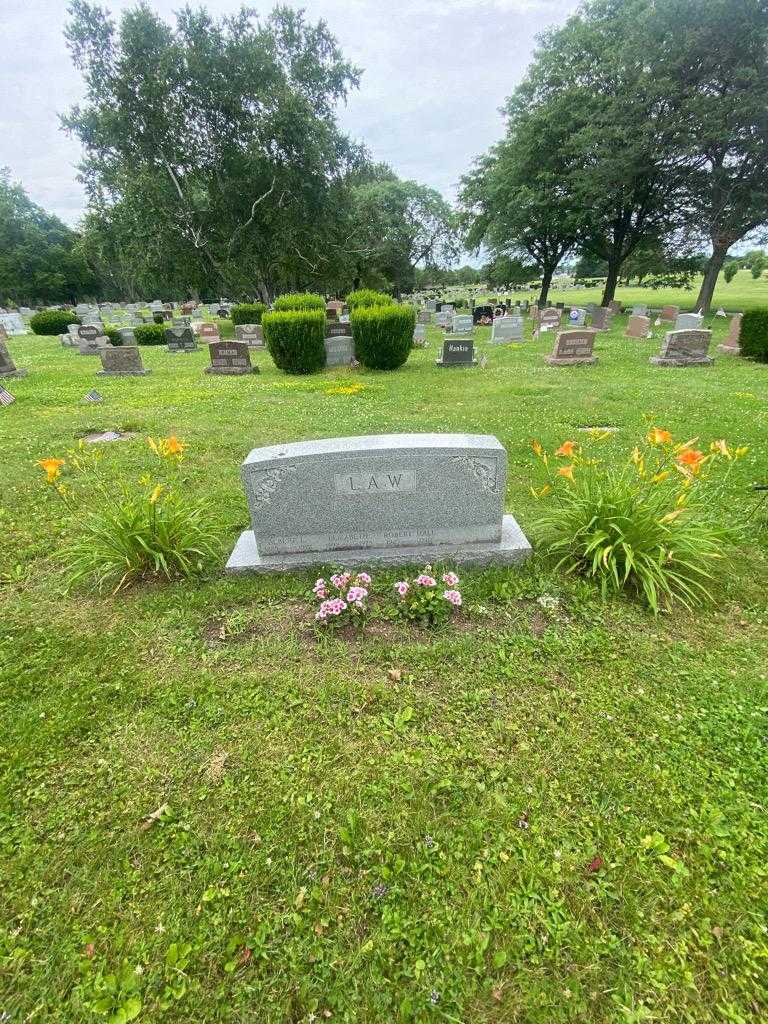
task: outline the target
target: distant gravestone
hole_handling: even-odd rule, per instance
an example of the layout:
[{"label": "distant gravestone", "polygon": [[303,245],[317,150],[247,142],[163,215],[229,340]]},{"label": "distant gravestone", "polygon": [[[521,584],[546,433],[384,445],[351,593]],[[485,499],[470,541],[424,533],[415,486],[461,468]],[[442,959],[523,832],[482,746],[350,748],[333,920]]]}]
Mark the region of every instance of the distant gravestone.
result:
[{"label": "distant gravestone", "polygon": [[473,316],[466,314],[452,315],[451,325],[453,333],[471,333],[474,325]]},{"label": "distant gravestone", "polygon": [[426,309],[419,312],[417,319],[418,323],[427,325],[431,323],[431,316],[430,311]]},{"label": "distant gravestone", "polygon": [[171,327],[165,330],[165,336],[168,353],[184,353],[197,351],[197,343],[192,329],[188,327],[184,328]]},{"label": "distant gravestone", "polygon": [[448,338],[444,341],[441,355],[436,359],[436,365],[444,367],[450,367],[473,366],[477,364],[474,354],[474,345],[472,339],[452,339]]},{"label": "distant gravestone", "polygon": [[220,340],[219,326],[215,323],[209,322],[202,322],[198,329],[198,334],[200,338],[207,339]]},{"label": "distant gravestone", "polygon": [[602,307],[596,306],[591,313],[591,325],[593,329],[601,331],[610,329],[613,313],[609,307]]},{"label": "distant gravestone", "polygon": [[536,333],[537,335],[543,332],[558,328],[561,323],[562,311],[553,306],[538,310],[538,325]]},{"label": "distant gravestone", "polygon": [[219,306],[216,311],[216,316],[221,319],[226,319],[229,315],[229,310],[224,306]]},{"label": "distant gravestone", "polygon": [[418,323],[414,325],[413,344],[416,347],[425,347],[426,343],[426,325],[422,323]]},{"label": "distant gravestone", "polygon": [[615,299],[613,299],[608,303],[608,308],[613,315],[621,314],[623,311],[623,307],[622,303]]},{"label": "distant gravestone", "polygon": [[575,307],[570,310],[570,312],[568,316],[569,324],[574,327],[585,325],[586,321],[587,312],[585,308]]},{"label": "distant gravestone", "polygon": [[681,313],[676,317],[674,330],[697,330],[702,328],[703,318],[701,315],[694,313]]},{"label": "distant gravestone", "polygon": [[[354,344],[352,336],[348,332],[344,334],[334,333],[325,337],[326,367],[350,366],[354,358]],[[327,324],[327,327],[345,328],[343,324]]]},{"label": "distant gravestone", "polygon": [[89,324],[84,324],[78,326],[78,340],[79,354],[88,356],[99,355],[109,344],[108,338],[102,333],[102,328]]},{"label": "distant gravestone", "polygon": [[649,314],[648,306],[644,304],[637,304],[632,306],[632,315],[639,316],[648,316]]},{"label": "distant gravestone", "polygon": [[440,311],[444,313],[448,313],[452,315],[454,314],[454,308],[453,304],[447,303],[440,306]]},{"label": "distant gravestone", "polygon": [[235,334],[236,340],[244,342],[251,348],[258,349],[263,349],[265,346],[263,335],[263,330],[261,324],[240,324],[235,327]]},{"label": "distant gravestone", "polygon": [[164,311],[159,310],[152,313],[152,319],[154,323],[160,325],[164,324],[166,319]]},{"label": "distant gravestone", "polygon": [[435,314],[435,325],[443,329],[448,329],[452,324],[452,315],[448,313],[439,312]]},{"label": "distant gravestone", "polygon": [[662,322],[675,322],[679,314],[679,306],[673,305],[664,305],[661,310],[659,317]]},{"label": "distant gravestone", "polygon": [[120,328],[117,332],[122,345],[132,346],[136,344],[135,332],[130,328]]},{"label": "distant gravestone", "polygon": [[523,339],[523,318],[520,316],[513,316],[498,317],[494,320],[490,342],[493,344],[503,344],[509,341],[518,341]]},{"label": "distant gravestone", "polygon": [[728,334],[724,342],[718,346],[718,350],[724,354],[741,355],[740,336],[742,313],[737,313],[731,319]]},{"label": "distant gravestone", "polygon": [[445,434],[393,434],[335,438],[278,445],[252,450],[240,469],[250,515],[250,529],[242,533],[226,566],[228,572],[275,572],[328,563],[344,565],[451,563],[517,563],[530,555],[531,547],[512,516],[504,514],[508,455],[498,439],[489,435]]},{"label": "distant gravestone", "polygon": [[426,299],[426,310],[430,313],[435,313],[437,308],[436,300],[432,299]]},{"label": "distant gravestone", "polygon": [[650,317],[632,314],[629,318],[627,328],[624,337],[631,338],[644,339],[648,337],[651,327]]},{"label": "distant gravestone", "polygon": [[595,364],[597,360],[593,353],[594,340],[597,333],[596,328],[584,328],[580,329],[561,331],[557,335],[554,347],[551,355],[545,357],[545,361],[552,366],[587,364]]},{"label": "distant gravestone", "polygon": [[96,376],[113,377],[131,377],[148,375],[152,371],[144,367],[138,347],[134,346],[108,347],[101,351],[102,370],[98,372]]},{"label": "distant gravestone", "polygon": [[659,354],[650,358],[650,362],[654,365],[679,367],[712,365],[714,361],[708,354],[712,332],[708,330],[675,330],[667,332]]},{"label": "distant gravestone", "polygon": [[0,377],[5,378],[13,377],[18,378],[26,376],[29,371],[26,369],[21,369],[17,367],[9,352],[3,335],[0,335]]},{"label": "distant gravestone", "polygon": [[492,305],[480,305],[473,308],[472,315],[473,321],[476,326],[484,320],[492,322],[494,310]]},{"label": "distant gravestone", "polygon": [[23,320],[19,313],[10,312],[0,313],[0,326],[4,327],[7,335],[23,335],[28,333],[27,328]]},{"label": "distant gravestone", "polygon": [[211,364],[204,369],[207,374],[232,376],[245,375],[259,372],[258,368],[251,365],[250,358],[250,351],[247,343],[240,341],[223,341],[219,340],[209,343],[209,349]]}]

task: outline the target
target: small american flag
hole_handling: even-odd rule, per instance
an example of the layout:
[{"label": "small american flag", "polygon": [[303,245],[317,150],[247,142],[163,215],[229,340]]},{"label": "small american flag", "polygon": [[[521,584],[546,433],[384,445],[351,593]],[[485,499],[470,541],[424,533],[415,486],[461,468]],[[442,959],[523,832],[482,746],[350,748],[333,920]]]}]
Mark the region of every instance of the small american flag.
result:
[{"label": "small american flag", "polygon": [[91,403],[98,403],[103,401],[102,397],[95,389],[91,389],[84,397],[83,401]]},{"label": "small american flag", "polygon": [[7,391],[4,387],[0,386],[0,406],[8,406],[14,402],[15,402],[14,396]]}]

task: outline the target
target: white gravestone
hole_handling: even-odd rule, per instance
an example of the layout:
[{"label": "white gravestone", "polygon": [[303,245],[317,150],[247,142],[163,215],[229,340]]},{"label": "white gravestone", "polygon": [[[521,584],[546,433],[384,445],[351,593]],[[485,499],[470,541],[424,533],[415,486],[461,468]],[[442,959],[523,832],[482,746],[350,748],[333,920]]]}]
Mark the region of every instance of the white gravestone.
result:
[{"label": "white gravestone", "polygon": [[494,319],[490,344],[503,344],[510,341],[518,341],[523,339],[523,318],[520,316],[507,316]]}]

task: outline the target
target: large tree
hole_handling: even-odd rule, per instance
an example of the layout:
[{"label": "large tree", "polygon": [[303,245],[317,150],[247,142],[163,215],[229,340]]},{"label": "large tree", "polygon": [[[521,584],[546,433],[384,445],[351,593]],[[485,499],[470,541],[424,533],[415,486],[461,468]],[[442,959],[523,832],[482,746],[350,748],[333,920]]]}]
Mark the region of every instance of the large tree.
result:
[{"label": "large tree", "polygon": [[0,303],[10,299],[18,304],[29,303],[73,302],[85,294],[96,296],[99,282],[90,271],[82,252],[78,236],[55,216],[48,213],[32,202],[20,184],[12,182],[9,169],[0,167]]},{"label": "large tree", "polygon": [[114,247],[126,228],[131,237],[120,242],[134,278],[137,258],[151,271],[164,266],[166,279],[186,289],[215,288],[233,296],[257,292],[266,298],[277,288],[314,279],[324,252],[324,239],[333,231],[342,179],[361,154],[338,129],[334,109],[358,83],[359,71],[346,61],[324,23],[307,24],[301,12],[278,6],[262,23],[249,8],[217,21],[204,10],[181,9],[172,28],[143,3],[123,13],[118,27],[103,7],[85,0],[72,0],[66,34],[73,60],[85,79],[86,100],[63,117],[63,126],[81,140],[86,152],[80,171],[101,238]]}]

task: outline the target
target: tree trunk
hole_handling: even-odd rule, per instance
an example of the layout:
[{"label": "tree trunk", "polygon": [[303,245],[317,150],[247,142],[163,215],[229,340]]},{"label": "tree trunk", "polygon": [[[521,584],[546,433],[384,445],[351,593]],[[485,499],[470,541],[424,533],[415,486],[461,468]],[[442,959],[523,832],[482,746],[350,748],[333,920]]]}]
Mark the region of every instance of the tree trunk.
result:
[{"label": "tree trunk", "polygon": [[614,298],[619,276],[621,265],[616,256],[612,255],[608,262],[608,271],[601,303],[602,306],[607,306]]},{"label": "tree trunk", "polygon": [[542,284],[539,299],[539,303],[545,303],[547,300],[549,291],[554,273],[555,267],[551,266],[547,266],[543,270]]},{"label": "tree trunk", "polygon": [[696,305],[696,310],[700,310],[705,314],[709,312],[716,283],[731,244],[719,239],[713,242],[713,253],[706,265],[703,279]]}]

